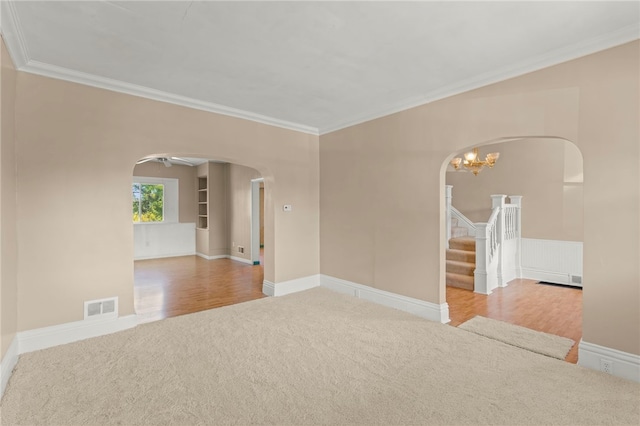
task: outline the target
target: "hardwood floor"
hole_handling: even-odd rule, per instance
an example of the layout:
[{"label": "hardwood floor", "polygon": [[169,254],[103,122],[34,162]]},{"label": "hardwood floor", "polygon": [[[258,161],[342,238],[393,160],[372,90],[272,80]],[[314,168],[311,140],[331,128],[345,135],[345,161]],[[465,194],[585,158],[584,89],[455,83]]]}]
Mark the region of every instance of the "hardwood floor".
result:
[{"label": "hardwood floor", "polygon": [[536,281],[519,279],[510,282],[507,287],[495,289],[490,296],[473,293],[472,291],[450,287],[446,288],[451,321],[450,325],[457,326],[477,315],[503,321],[535,330],[570,338],[576,342],[564,360],[576,364],[578,356],[578,344],[582,335],[582,291],[578,289],[549,285],[536,284]]},{"label": "hardwood floor", "polygon": [[251,265],[228,259],[207,260],[196,256],[179,257],[136,261],[134,265],[134,304],[136,312],[143,321],[151,321],[262,298],[263,269],[261,265]]},{"label": "hardwood floor", "polygon": [[[136,313],[146,322],[262,298],[263,269],[261,265],[253,266],[228,259],[206,260],[196,256],[184,256],[172,258],[136,261],[134,265],[135,276],[134,299]],[[514,280],[506,287],[497,289],[489,296],[474,293],[468,290],[450,287],[446,289],[452,326],[457,326],[477,315],[504,321],[532,329],[573,339],[576,343],[564,360],[577,363],[578,346],[582,333],[582,291],[577,289],[538,284],[531,280]]]}]

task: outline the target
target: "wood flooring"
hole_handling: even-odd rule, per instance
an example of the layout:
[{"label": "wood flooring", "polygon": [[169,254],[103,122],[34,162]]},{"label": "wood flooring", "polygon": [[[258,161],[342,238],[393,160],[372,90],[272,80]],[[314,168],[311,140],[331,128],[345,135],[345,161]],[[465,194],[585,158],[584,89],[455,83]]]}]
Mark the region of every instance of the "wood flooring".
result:
[{"label": "wood flooring", "polygon": [[197,256],[183,256],[179,257],[135,261],[134,266],[134,304],[136,312],[143,322],[157,320],[175,316],[262,298],[263,270],[262,265],[251,265],[229,259],[206,260]]},{"label": "wood flooring", "polygon": [[[135,309],[142,321],[151,321],[262,298],[263,267],[259,265],[254,266],[228,259],[206,260],[196,256],[179,257],[137,261],[134,266],[135,274],[134,297]],[[447,302],[449,306],[451,325],[456,326],[478,315],[573,339],[576,343],[564,360],[577,363],[578,346],[582,333],[582,291],[577,289],[538,284],[530,280],[514,280],[506,287],[497,289],[489,296],[474,293],[468,290],[447,287]]]},{"label": "wood flooring", "polygon": [[446,288],[447,293],[446,297],[452,326],[457,326],[477,315],[503,321],[535,330],[570,338],[576,342],[564,360],[576,364],[578,357],[578,344],[582,335],[582,290],[574,288],[539,284],[532,280],[517,279],[510,282],[507,287],[499,288],[493,291],[492,295],[483,295],[467,290],[450,287]]}]

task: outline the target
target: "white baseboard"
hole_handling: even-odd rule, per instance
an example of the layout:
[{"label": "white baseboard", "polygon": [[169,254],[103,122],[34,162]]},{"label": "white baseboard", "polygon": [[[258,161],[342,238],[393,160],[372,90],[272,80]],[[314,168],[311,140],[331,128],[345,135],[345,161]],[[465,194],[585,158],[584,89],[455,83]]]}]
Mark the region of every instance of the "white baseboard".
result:
[{"label": "white baseboard", "polygon": [[19,348],[18,340],[15,336],[0,364],[0,398],[1,398],[8,383],[9,379],[18,360]]},{"label": "white baseboard", "polygon": [[238,257],[234,256],[228,256],[226,257],[232,260],[244,263],[251,265],[253,265],[253,263],[251,260]]},{"label": "white baseboard", "polygon": [[309,289],[320,286],[320,275],[317,274],[309,276],[291,280],[278,283],[273,283],[267,280],[263,281],[263,294],[270,296],[281,296]]},{"label": "white baseboard", "polygon": [[135,327],[139,323],[135,314],[108,320],[84,320],[31,330],[19,332],[17,336],[19,352],[21,354],[90,338],[105,335]]},{"label": "white baseboard", "polygon": [[262,290],[263,294],[267,295],[268,296],[274,296],[274,290],[275,284],[269,281],[265,280],[264,279]]},{"label": "white baseboard", "polygon": [[521,278],[528,279],[540,281],[545,281],[560,284],[570,285],[570,275],[568,274],[542,270],[534,269],[523,267]]},{"label": "white baseboard", "polygon": [[602,372],[601,363],[601,359],[609,360],[612,367],[611,374],[631,381],[640,382],[640,355],[637,355],[617,350],[591,343],[581,340],[579,344],[578,365]]},{"label": "white baseboard", "polygon": [[139,260],[148,260],[153,259],[168,258],[172,257],[189,256],[195,255],[197,253],[194,251],[189,251],[187,252],[179,252],[161,255],[143,256],[134,257],[134,261]]},{"label": "white baseboard", "polygon": [[320,275],[320,280],[321,286],[342,293],[351,295],[360,298],[385,306],[401,310],[432,321],[443,323],[447,323],[450,321],[448,303],[437,304],[397,294],[341,279],[325,275]]},{"label": "white baseboard", "polygon": [[230,259],[236,261],[237,261],[251,265],[253,265],[253,262],[251,260],[229,255],[219,255],[211,256],[205,255],[201,253],[196,252],[195,255],[208,260],[225,259]]},{"label": "white baseboard", "polygon": [[197,252],[194,254],[199,257],[203,258],[207,260],[212,260],[228,258],[228,256],[226,255],[220,255],[210,256]]}]

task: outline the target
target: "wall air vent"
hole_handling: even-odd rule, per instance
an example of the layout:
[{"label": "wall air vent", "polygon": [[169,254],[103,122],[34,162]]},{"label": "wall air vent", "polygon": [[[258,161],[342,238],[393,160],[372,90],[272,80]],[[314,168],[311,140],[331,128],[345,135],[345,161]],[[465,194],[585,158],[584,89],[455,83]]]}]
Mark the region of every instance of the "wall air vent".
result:
[{"label": "wall air vent", "polygon": [[582,285],[582,277],[580,276],[575,275],[571,275],[571,284]]},{"label": "wall air vent", "polygon": [[112,298],[101,299],[84,302],[84,319],[104,319],[117,318],[118,312],[118,300],[117,296]]}]

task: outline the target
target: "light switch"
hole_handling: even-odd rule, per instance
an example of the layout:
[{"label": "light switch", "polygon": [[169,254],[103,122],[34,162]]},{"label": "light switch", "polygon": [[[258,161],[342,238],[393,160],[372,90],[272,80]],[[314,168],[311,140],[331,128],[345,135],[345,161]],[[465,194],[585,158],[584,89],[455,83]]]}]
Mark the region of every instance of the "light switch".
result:
[{"label": "light switch", "polygon": [[286,212],[288,212],[292,211],[292,205],[286,204],[283,206],[283,210]]}]

